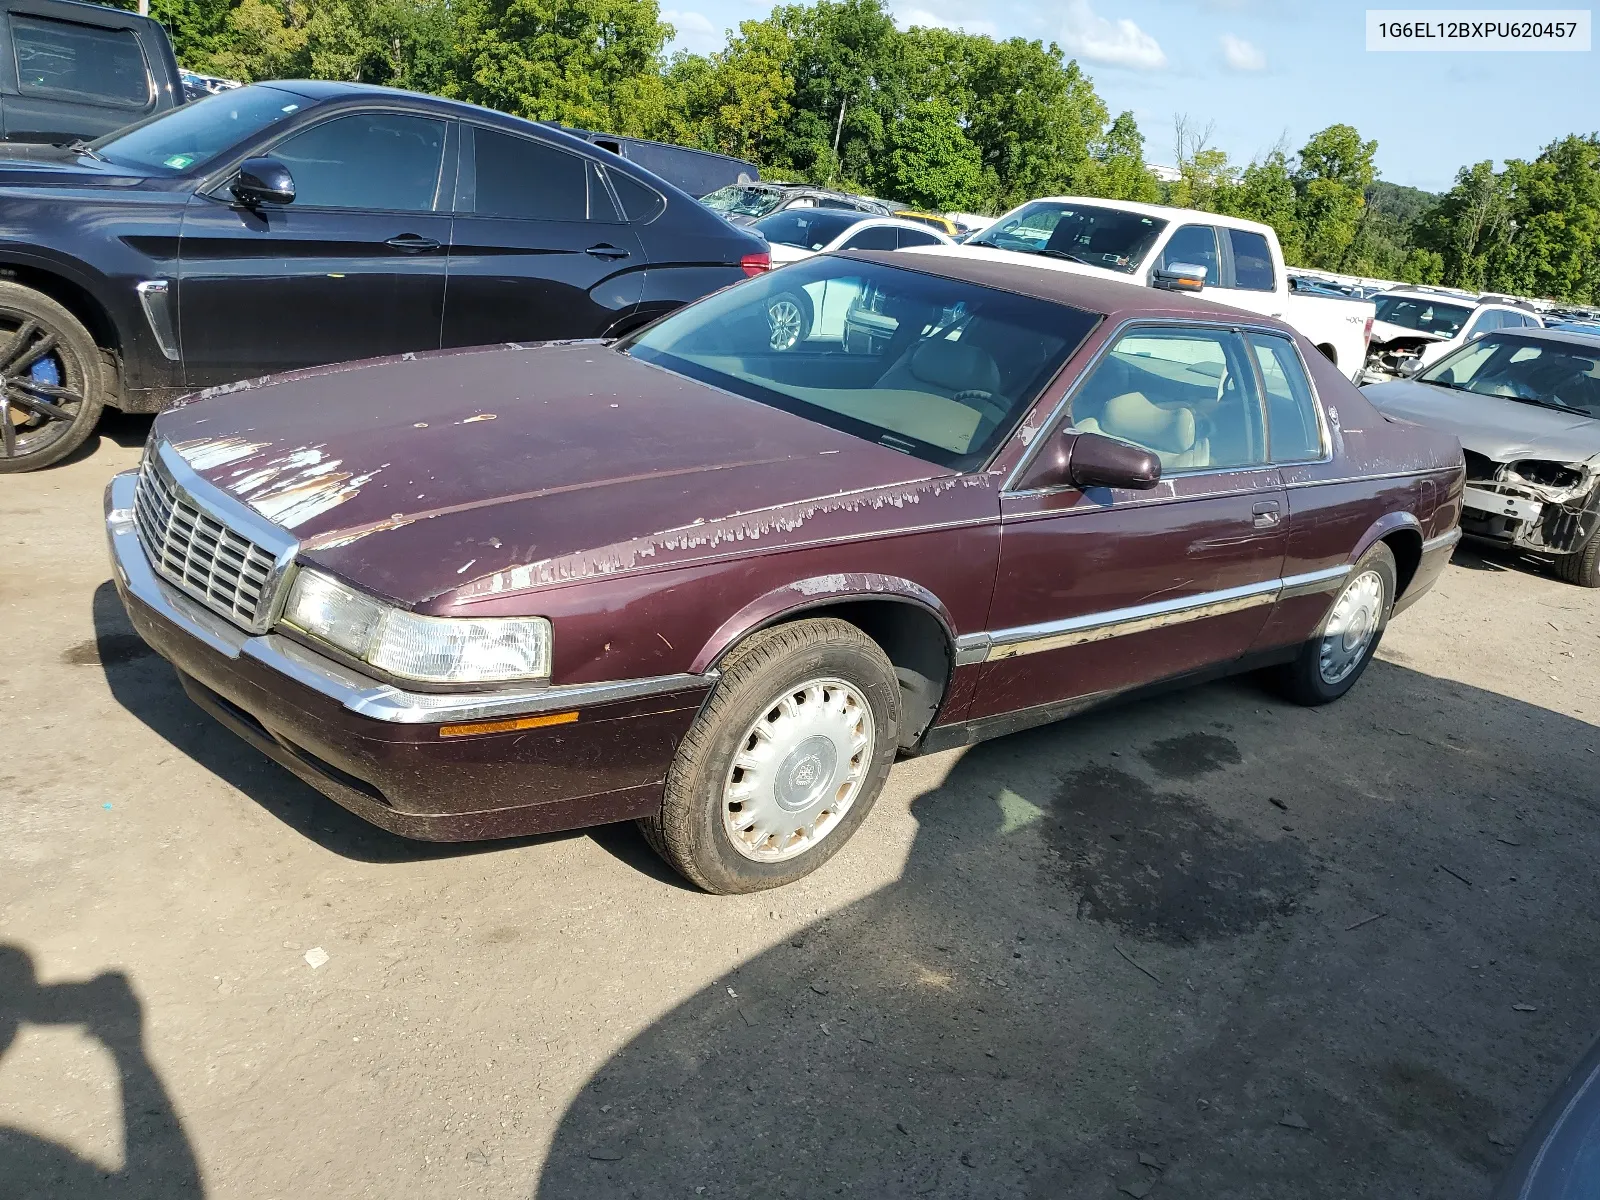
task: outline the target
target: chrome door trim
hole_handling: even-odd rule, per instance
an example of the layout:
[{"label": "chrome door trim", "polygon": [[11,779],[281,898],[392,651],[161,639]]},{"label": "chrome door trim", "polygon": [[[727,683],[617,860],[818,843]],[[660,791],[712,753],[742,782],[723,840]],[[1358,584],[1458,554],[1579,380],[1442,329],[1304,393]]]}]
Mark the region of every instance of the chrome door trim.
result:
[{"label": "chrome door trim", "polygon": [[1331,591],[1351,572],[1347,564],[1286,577],[1168,600],[988,632],[964,635],[956,641],[956,666],[1009,659],[1128,635],[1272,604],[1283,599]]}]

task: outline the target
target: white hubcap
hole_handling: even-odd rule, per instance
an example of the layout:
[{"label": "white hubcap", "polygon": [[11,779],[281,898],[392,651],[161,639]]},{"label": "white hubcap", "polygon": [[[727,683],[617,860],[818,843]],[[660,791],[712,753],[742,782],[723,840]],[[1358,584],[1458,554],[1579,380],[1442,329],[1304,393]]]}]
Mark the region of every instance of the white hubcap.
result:
[{"label": "white hubcap", "polygon": [[782,862],[804,853],[837,828],[858,796],[872,760],[875,734],[871,709],[857,688],[837,678],[806,681],[776,697],[746,731],[729,773],[723,797],[723,826],[733,846],[745,857],[762,862]]},{"label": "white hubcap", "polygon": [[1340,683],[1362,663],[1378,630],[1384,602],[1384,586],[1381,578],[1374,570],[1364,572],[1351,581],[1338,598],[1330,615],[1320,646],[1319,667],[1322,679],[1330,685]]}]

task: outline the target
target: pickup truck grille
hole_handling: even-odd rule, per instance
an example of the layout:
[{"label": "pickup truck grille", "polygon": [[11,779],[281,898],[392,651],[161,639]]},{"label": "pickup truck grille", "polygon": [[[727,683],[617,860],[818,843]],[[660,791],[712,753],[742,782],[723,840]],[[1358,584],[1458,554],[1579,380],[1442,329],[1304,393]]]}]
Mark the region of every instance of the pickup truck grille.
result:
[{"label": "pickup truck grille", "polygon": [[134,514],[140,541],[156,572],[193,598],[233,623],[253,632],[263,632],[270,615],[275,556],[206,511],[178,488],[158,454],[150,454],[142,468],[134,498]]}]

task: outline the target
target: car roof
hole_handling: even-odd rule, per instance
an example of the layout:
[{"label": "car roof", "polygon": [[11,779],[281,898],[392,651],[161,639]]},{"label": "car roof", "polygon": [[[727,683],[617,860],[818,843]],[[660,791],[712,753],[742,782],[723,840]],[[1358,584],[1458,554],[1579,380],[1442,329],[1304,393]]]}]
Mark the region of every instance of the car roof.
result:
[{"label": "car roof", "polygon": [[[864,260],[1006,291],[1099,314],[1114,321],[1137,317],[1239,321],[1276,328],[1292,336],[1293,330],[1279,320],[1220,304],[1196,296],[1146,287],[1142,284],[1056,271],[1031,265],[957,253],[921,253],[917,248],[892,251],[843,250],[827,252],[834,257]],[[929,246],[932,251],[960,250],[960,246]]]},{"label": "car roof", "polygon": [[1203,223],[1266,233],[1272,228],[1262,223],[1242,218],[1192,209],[1130,201],[1078,196],[1047,196],[1026,202],[1031,204],[1042,202],[1083,205],[1126,211],[1178,223]]},{"label": "car roof", "polygon": [[1543,327],[1527,327],[1516,329],[1496,330],[1485,333],[1484,338],[1511,338],[1556,343],[1580,347],[1586,350],[1600,351],[1600,329],[1592,333],[1584,330]]}]

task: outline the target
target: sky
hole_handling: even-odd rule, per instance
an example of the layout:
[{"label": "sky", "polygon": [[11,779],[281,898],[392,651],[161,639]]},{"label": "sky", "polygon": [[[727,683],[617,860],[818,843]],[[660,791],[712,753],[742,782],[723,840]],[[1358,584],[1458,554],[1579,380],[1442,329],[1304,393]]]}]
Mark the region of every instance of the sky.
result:
[{"label": "sky", "polygon": [[[1448,190],[1461,166],[1489,159],[1530,158],[1559,136],[1600,131],[1600,52],[1368,52],[1365,47],[1365,3],[1347,0],[968,0],[890,0],[898,24],[961,28],[970,33],[1054,41],[1087,72],[1112,114],[1131,109],[1146,139],[1146,160],[1172,164],[1174,115],[1185,114],[1191,127],[1213,126],[1210,142],[1242,165],[1283,141],[1296,151],[1315,130],[1345,122],[1379,143],[1375,162],[1383,179],[1432,191]],[[704,53],[722,47],[727,29],[771,12],[772,0],[662,0],[663,17],[677,28],[677,47]],[[1549,8],[1564,1],[1490,0],[1498,10]]]}]

